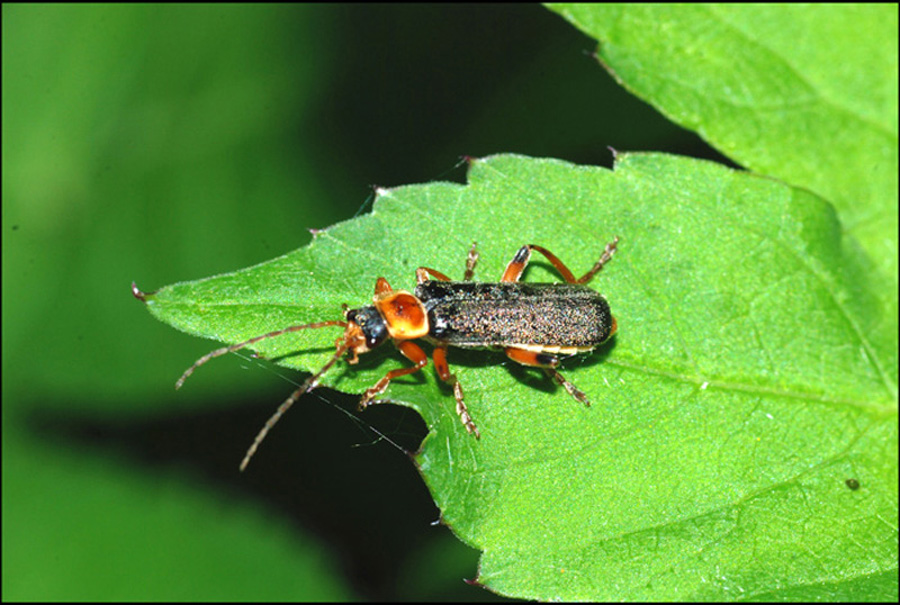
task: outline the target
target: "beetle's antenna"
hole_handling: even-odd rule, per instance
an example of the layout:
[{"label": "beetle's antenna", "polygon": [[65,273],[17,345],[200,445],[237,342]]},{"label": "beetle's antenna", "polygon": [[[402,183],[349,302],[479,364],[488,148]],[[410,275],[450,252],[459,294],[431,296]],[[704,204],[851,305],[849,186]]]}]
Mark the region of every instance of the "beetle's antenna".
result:
[{"label": "beetle's antenna", "polygon": [[252,443],[240,464],[240,472],[244,471],[259,445],[274,425],[279,421],[281,417],[300,397],[316,388],[319,380],[338,360],[350,347],[348,341],[339,345],[334,355],[317,373],[310,377],[280,405],[274,414],[269,418]]},{"label": "beetle's antenna", "polygon": [[345,328],[349,325],[344,321],[325,321],[293,326],[258,336],[237,344],[215,350],[198,359],[192,366],[187,369],[177,381],[175,386],[176,390],[181,388],[186,379],[200,366],[217,357],[236,351],[259,341],[288,333],[306,329],[313,329],[332,326],[339,326]]}]

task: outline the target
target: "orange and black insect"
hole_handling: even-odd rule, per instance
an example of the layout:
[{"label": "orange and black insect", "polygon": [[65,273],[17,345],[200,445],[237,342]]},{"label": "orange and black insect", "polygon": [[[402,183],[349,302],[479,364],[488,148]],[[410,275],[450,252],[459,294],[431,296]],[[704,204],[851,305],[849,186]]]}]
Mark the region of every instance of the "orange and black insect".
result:
[{"label": "orange and black insect", "polygon": [[[453,386],[457,413],[468,432],[477,438],[481,435],[465,404],[462,387],[447,363],[448,347],[500,349],[516,363],[541,368],[578,401],[590,406],[589,398],[556,370],[560,356],[588,352],[606,341],[616,332],[617,324],[604,297],[584,285],[613,257],[618,241],[616,237],[605,249],[591,269],[578,279],[555,255],[541,246],[527,245],[520,248],[506,268],[499,282],[472,282],[478,254],[474,243],[468,254],[463,281],[454,281],[434,269],[421,267],[416,270],[417,284],[415,291],[393,290],[385,278],[379,277],[376,282],[373,304],[355,309],[344,308],[344,320],[324,321],[293,326],[272,332],[211,352],[195,362],[176,383],[176,389],[200,366],[214,358],[240,349],[262,340],[301,330],[341,326],[345,333],[335,341],[336,351],[329,361],[285,400],[260,431],[239,466],[243,470],[271,428],[298,398],[316,388],[322,376],[346,353],[350,364],[357,364],[358,356],[390,340],[414,366],[390,371],[363,394],[359,407],[365,408],[387,388],[392,379],[419,371],[428,363],[427,355],[414,340],[423,339],[434,345],[432,356],[438,376]],[[533,250],[542,254],[559,272],[565,283],[522,283],[518,281],[530,259]]]}]

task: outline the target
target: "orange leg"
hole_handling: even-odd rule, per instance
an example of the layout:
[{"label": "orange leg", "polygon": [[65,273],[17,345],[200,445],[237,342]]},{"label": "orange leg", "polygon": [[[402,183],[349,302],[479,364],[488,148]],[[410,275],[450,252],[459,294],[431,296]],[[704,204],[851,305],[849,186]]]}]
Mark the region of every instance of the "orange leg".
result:
[{"label": "orange leg", "polygon": [[433,352],[433,360],[439,376],[443,381],[453,385],[454,393],[457,404],[456,411],[469,433],[479,438],[480,434],[474,422],[469,414],[463,398],[463,390],[456,376],[450,372],[449,366],[446,359],[447,347],[436,347]]},{"label": "orange leg", "polygon": [[[421,284],[423,281],[427,281],[429,277],[441,281],[453,281],[443,273],[427,267],[419,267],[416,271],[417,283]],[[474,270],[478,260],[479,255],[476,249],[476,243],[473,243],[467,256],[466,264],[466,268],[463,280],[470,281],[474,274]]]},{"label": "orange leg", "polygon": [[387,280],[383,277],[379,277],[376,282],[375,291],[375,296],[380,296],[388,294],[393,291]]},{"label": "orange leg", "polygon": [[618,236],[613,241],[607,244],[601,256],[591,269],[580,278],[576,279],[573,274],[560,259],[548,250],[538,245],[529,244],[520,248],[508,265],[501,279],[502,282],[517,282],[524,271],[530,259],[532,249],[544,255],[557,270],[566,282],[581,284],[587,283],[612,257],[615,252],[618,241]]},{"label": "orange leg", "polygon": [[414,367],[396,369],[390,371],[372,387],[366,390],[359,404],[361,410],[370,405],[375,397],[386,389],[392,379],[417,372],[427,365],[427,357],[423,350],[412,341],[402,341],[397,343],[397,347],[404,356],[415,363]]},{"label": "orange leg", "polygon": [[420,267],[416,270],[417,282],[419,284],[428,280],[429,276],[440,281],[451,281],[450,278],[442,273],[430,268],[424,267]]},{"label": "orange leg", "polygon": [[567,380],[555,369],[560,361],[553,355],[511,347],[505,349],[506,355],[514,361],[523,365],[542,368],[554,381],[565,389],[572,397],[590,407],[590,401],[584,393]]}]

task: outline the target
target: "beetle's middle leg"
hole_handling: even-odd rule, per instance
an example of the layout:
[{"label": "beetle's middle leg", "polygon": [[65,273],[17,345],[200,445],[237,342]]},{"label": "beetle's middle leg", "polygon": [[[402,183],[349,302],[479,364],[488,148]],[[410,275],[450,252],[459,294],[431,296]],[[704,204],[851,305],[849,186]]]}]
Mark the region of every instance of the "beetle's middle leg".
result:
[{"label": "beetle's middle leg", "polygon": [[550,377],[567,391],[572,397],[590,407],[590,402],[585,394],[562,376],[562,374],[555,369],[559,362],[558,358],[552,355],[524,349],[512,347],[507,347],[505,350],[506,355],[514,361],[523,365],[542,368]]},{"label": "beetle's middle leg", "polygon": [[386,389],[392,379],[417,372],[427,365],[427,357],[424,351],[412,341],[402,341],[397,343],[397,347],[404,356],[415,363],[414,367],[396,369],[390,371],[372,387],[366,390],[361,399],[359,405],[360,409],[364,409],[370,405],[375,397]]},{"label": "beetle's middle leg", "polygon": [[[452,281],[449,277],[438,271],[428,267],[420,267],[416,269],[417,283],[420,284],[430,278],[441,281]],[[464,281],[470,281],[474,274],[474,270],[478,260],[479,255],[476,249],[476,245],[474,241],[467,256],[466,264],[466,268],[464,276]]]},{"label": "beetle's middle leg", "polygon": [[474,275],[475,267],[479,259],[479,255],[476,249],[476,242],[473,242],[466,259],[466,267],[463,281],[471,281]]},{"label": "beetle's middle leg", "polygon": [[416,269],[417,283],[420,284],[432,278],[441,281],[451,281],[450,278],[442,273],[427,267],[420,267]]},{"label": "beetle's middle leg", "polygon": [[456,411],[469,433],[479,438],[480,434],[466,407],[464,400],[462,387],[455,375],[451,373],[446,359],[447,347],[436,347],[433,352],[433,360],[439,376],[443,381],[453,386],[454,394],[457,404]]},{"label": "beetle's middle leg", "polygon": [[607,244],[601,256],[591,269],[581,277],[576,279],[573,273],[561,260],[548,250],[540,246],[532,244],[526,245],[519,249],[508,265],[500,281],[505,282],[517,282],[524,271],[530,259],[532,250],[537,251],[547,258],[567,283],[582,284],[587,283],[610,260],[615,252],[619,238],[615,237],[613,241]]}]

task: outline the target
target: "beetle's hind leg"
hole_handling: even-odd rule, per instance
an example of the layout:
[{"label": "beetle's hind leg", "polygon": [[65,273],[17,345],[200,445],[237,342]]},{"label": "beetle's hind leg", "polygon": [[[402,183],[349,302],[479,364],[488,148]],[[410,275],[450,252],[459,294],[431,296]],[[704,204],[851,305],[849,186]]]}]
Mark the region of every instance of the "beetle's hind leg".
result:
[{"label": "beetle's hind leg", "polygon": [[531,244],[526,245],[519,249],[508,265],[500,281],[505,282],[518,282],[529,262],[532,251],[536,251],[545,256],[558,272],[565,282],[576,284],[584,284],[590,281],[594,275],[602,269],[604,265],[610,261],[616,250],[619,238],[615,237],[613,241],[607,244],[598,261],[584,275],[577,279],[568,267],[557,257],[547,249],[537,245]]},{"label": "beetle's hind leg", "polygon": [[589,400],[585,394],[566,379],[555,368],[549,367],[543,367],[545,373],[561,386],[574,398],[588,407],[591,405]]},{"label": "beetle's hind leg", "polygon": [[548,376],[561,386],[574,398],[587,406],[591,406],[587,395],[562,376],[562,374],[555,369],[559,362],[558,358],[549,354],[512,347],[505,348],[506,355],[514,361],[523,365],[542,368]]},{"label": "beetle's hind leg", "polygon": [[453,386],[454,394],[457,403],[456,410],[461,420],[468,432],[478,438],[480,434],[465,405],[462,387],[455,375],[451,373],[446,359],[447,347],[435,347],[433,354],[433,360],[440,379]]}]

